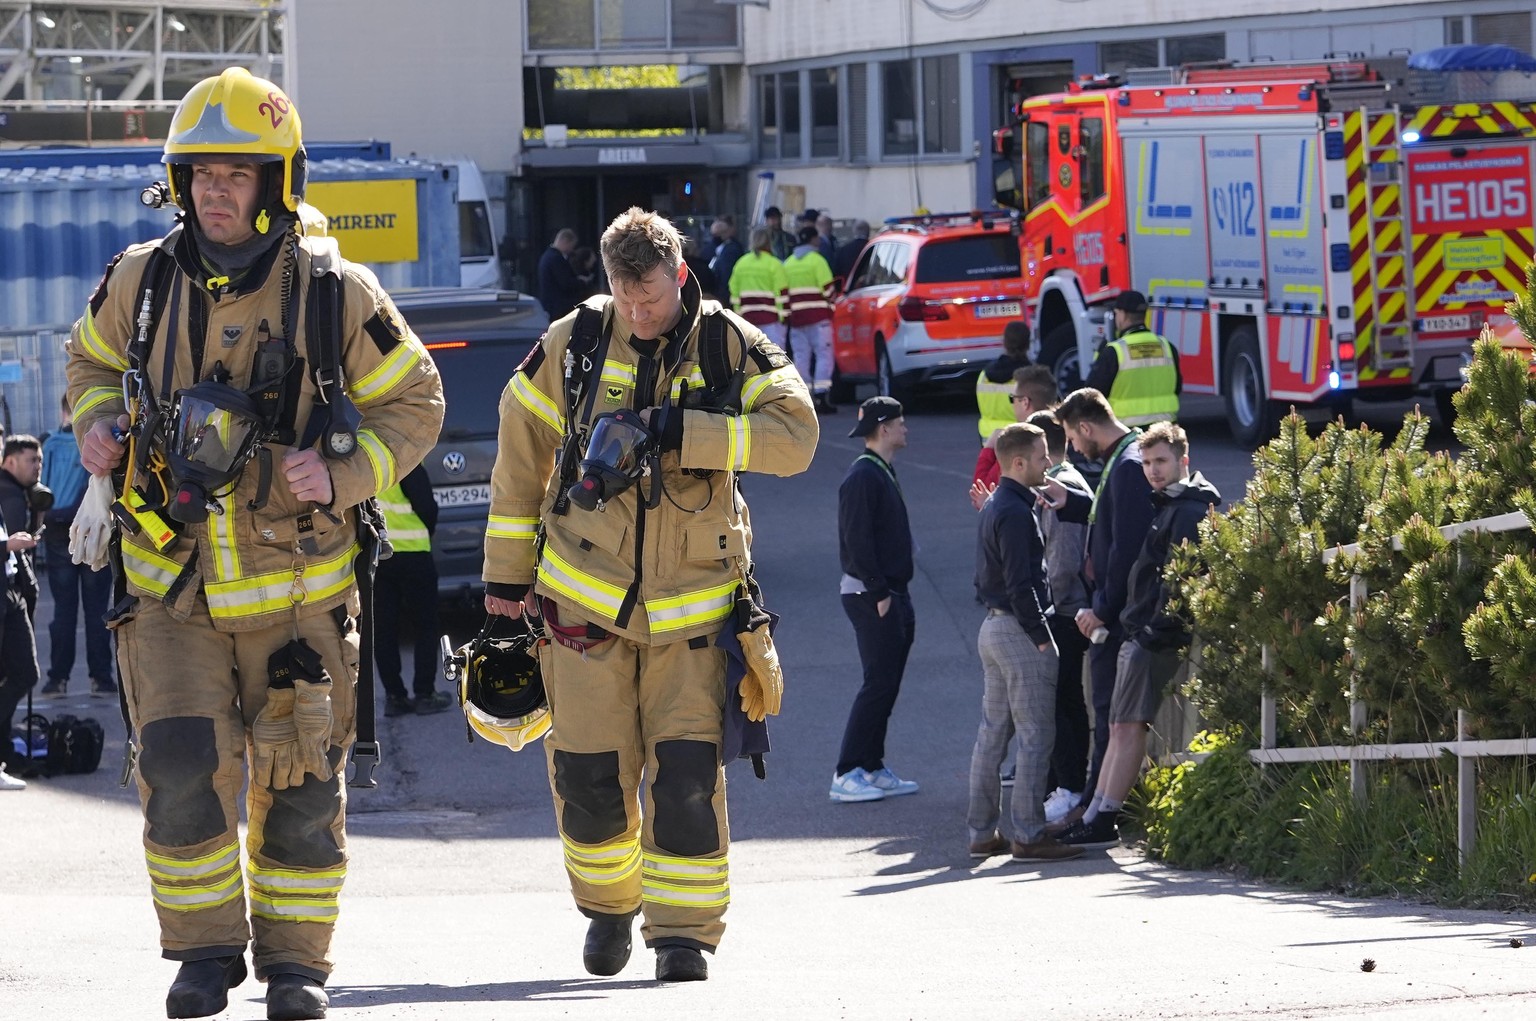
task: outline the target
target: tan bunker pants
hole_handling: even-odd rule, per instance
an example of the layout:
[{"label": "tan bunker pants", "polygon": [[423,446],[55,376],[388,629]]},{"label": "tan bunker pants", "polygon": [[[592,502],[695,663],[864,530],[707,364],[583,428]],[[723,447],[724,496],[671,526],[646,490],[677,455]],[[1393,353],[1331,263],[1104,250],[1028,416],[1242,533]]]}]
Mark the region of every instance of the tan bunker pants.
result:
[{"label": "tan bunker pants", "polygon": [[[582,653],[551,641],[540,648],[540,660],[552,714],[552,727],[545,740],[555,810],[574,899],[584,914],[624,914],[643,908],[642,936],[648,946],[679,944],[713,951],[724,932],[723,915],[729,900],[727,851],[729,842],[724,779],[720,758],[726,658],[710,638],[651,646],[614,636]],[[562,624],[578,616],[560,606]]]},{"label": "tan bunker pants", "polygon": [[297,631],[319,654],[332,682],[332,743],[328,754],[335,776],[323,782],[310,773],[301,785],[278,791],[252,784],[247,797],[248,829],[244,877],[237,832],[239,794],[245,783],[250,726],[267,701],[269,656],[295,638],[295,623],[232,634],[215,630],[201,597],[187,621],[176,622],[159,602],[143,598],[116,626],[118,654],[130,715],[140,746],[138,781],[145,822],[144,845],[164,957],[179,962],[238,954],[253,941],[253,961],[258,979],[287,971],[324,981],[332,967],[329,950],[346,865],[344,764],[354,731],[359,648],[356,595],[347,607],[311,613],[297,621]]}]

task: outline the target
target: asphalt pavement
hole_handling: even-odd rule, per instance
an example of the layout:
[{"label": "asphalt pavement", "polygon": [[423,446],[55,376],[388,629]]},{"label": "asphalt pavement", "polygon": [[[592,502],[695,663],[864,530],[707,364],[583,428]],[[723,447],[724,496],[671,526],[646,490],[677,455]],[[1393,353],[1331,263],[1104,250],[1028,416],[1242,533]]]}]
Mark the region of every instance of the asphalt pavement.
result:
[{"label": "asphalt pavement", "polygon": [[[1170,870],[1127,846],[1060,864],[973,863],[966,854],[966,774],[981,692],[974,637],[982,615],[972,596],[974,517],[965,496],[975,452],[974,418],[942,400],[913,409],[909,447],[896,461],[918,541],[917,641],[888,735],[888,763],[923,786],[918,795],[869,804],[831,804],[825,794],[860,667],[836,591],[835,490],[860,443],[847,438],[851,409],[827,420],[814,466],[796,479],[747,478],[758,565],[770,605],[784,615],[778,642],[787,675],[784,714],[774,720],[767,782],[758,782],[744,763],[730,766],[732,898],[727,931],[706,983],[660,986],[643,947],[617,978],[588,977],[579,961],[585,922],[568,900],[541,752],[468,743],[458,714],[379,720],[385,758],[378,790],[351,792],[351,862],[334,949],[331,1016],[338,1019],[765,1018],[1528,1018],[1536,1014],[1536,926],[1529,916],[1285,890],[1215,873]],[[93,714],[107,726],[108,750],[96,774],[36,780],[28,791],[0,795],[0,1020],[159,1018],[175,965],[160,959],[141,850],[136,795],[117,787],[123,730],[113,702],[78,694],[40,708]],[[1189,416],[1196,463],[1239,497],[1249,454],[1229,445],[1217,420]],[[262,987],[251,980],[234,991],[226,1019],[262,1019]],[[449,620],[456,633],[476,624],[463,614]]]}]

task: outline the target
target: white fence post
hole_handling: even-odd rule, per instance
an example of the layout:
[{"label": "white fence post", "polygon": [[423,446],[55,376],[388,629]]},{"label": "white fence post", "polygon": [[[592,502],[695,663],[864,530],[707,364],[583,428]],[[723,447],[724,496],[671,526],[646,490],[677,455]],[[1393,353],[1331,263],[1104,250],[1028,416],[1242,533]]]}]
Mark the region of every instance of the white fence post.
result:
[{"label": "white fence post", "polygon": [[[1358,671],[1352,664],[1351,670],[1349,698],[1350,733],[1357,738],[1366,726],[1366,705],[1357,698]],[[1350,762],[1350,783],[1352,796],[1357,806],[1364,806],[1367,796],[1367,774],[1364,764],[1353,757]],[[1356,574],[1351,576],[1349,591],[1349,604],[1352,619],[1360,612],[1366,602],[1367,586],[1363,577]]]},{"label": "white fence post", "polygon": [[[1459,866],[1464,870],[1467,866],[1474,851],[1476,836],[1477,791],[1476,787],[1477,771],[1477,759],[1458,746],[1457,754],[1458,768],[1457,796],[1458,800],[1458,838]],[[1471,715],[1469,710],[1457,710],[1457,744],[1471,740]]]},{"label": "white fence post", "polygon": [[1261,667],[1265,680],[1261,696],[1260,747],[1266,749],[1277,748],[1277,719],[1276,700],[1269,686],[1269,679],[1273,670],[1271,646],[1267,644],[1261,645]]}]

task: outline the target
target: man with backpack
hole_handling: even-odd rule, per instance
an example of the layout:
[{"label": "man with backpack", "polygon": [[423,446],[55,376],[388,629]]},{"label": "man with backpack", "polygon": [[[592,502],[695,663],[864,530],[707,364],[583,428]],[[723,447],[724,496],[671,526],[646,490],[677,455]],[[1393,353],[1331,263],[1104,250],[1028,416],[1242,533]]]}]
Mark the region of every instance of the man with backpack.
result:
[{"label": "man with backpack", "polygon": [[[633,917],[643,912],[642,938],[656,953],[655,977],[662,982],[702,980],[721,937],[729,894],[728,829],[722,761],[726,715],[738,700],[727,692],[727,653],[716,641],[728,628],[734,638],[744,602],[753,602],[748,517],[736,476],[748,470],[791,476],[809,467],[819,433],[809,393],[786,356],[755,327],[703,295],[682,259],[682,241],[672,224],[656,214],[633,207],[615,219],[602,236],[601,252],[614,297],[594,297],[551,327],[504,390],[486,545],[486,611],[514,618],[530,614],[545,638],[538,659],[553,721],[545,745],[565,864],[576,906],[589,920],[582,964],[592,975],[616,975],[629,963]],[[778,712],[780,692],[751,672],[740,688],[740,707],[753,721]]]},{"label": "man with backpack", "polygon": [[[165,1001],[170,1019],[218,1014],[246,975],[244,952],[250,942],[256,978],[265,982],[268,1019],[324,1018],[331,939],[347,865],[343,777],[354,734],[360,650],[358,577],[372,568],[358,553],[374,548],[371,499],[419,462],[437,437],[443,414],[441,383],[432,360],[370,271],[342,260],[333,238],[304,236],[298,221],[307,168],[298,113],[280,88],[237,67],[193,85],[172,117],[163,159],[180,222],[164,239],[132,247],[113,261],[70,336],[67,372],[84,467],[94,476],[124,470],[117,496],[116,602],[110,616],[138,759],[145,853],[164,957],[181,965]],[[249,771],[247,857],[242,870],[239,799]]]}]

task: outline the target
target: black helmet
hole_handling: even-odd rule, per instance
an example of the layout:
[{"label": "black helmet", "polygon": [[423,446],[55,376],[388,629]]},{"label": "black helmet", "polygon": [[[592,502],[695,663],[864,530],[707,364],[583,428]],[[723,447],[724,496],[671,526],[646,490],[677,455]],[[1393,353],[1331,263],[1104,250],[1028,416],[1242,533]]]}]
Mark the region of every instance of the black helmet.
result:
[{"label": "black helmet", "polygon": [[[460,703],[472,732],[515,751],[545,734],[551,722],[539,664],[534,652],[536,637],[526,616],[515,620],[492,615],[475,639],[459,649],[456,657],[460,670]],[[505,637],[494,635],[502,621]]]}]

